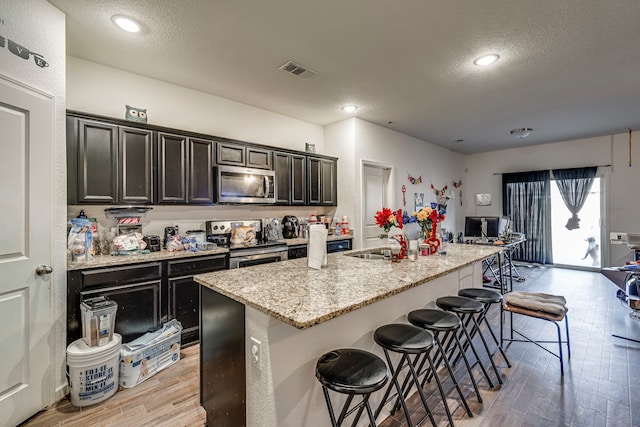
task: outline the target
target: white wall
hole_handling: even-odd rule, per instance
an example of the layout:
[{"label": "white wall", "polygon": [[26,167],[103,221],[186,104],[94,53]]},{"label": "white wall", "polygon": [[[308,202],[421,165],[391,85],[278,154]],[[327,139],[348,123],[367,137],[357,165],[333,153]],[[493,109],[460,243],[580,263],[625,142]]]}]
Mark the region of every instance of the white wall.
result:
[{"label": "white wall", "polygon": [[[64,372],[66,349],[66,208],[65,109],[65,18],[63,14],[44,0],[3,0],[0,9],[0,35],[17,43],[26,48],[43,56],[49,66],[44,68],[37,67],[32,56],[27,61],[9,52],[5,41],[5,47],[0,49],[0,73],[54,97],[55,109],[55,141],[53,165],[54,174],[49,182],[43,182],[42,185],[50,185],[54,196],[53,212],[43,212],[38,215],[51,215],[53,219],[53,249],[52,300],[53,308],[52,331],[50,337],[52,349],[52,375],[51,379],[54,389],[46,391],[51,402],[64,396],[66,381]],[[5,186],[12,184],[4,182],[0,185]]]},{"label": "white wall", "polygon": [[[425,204],[436,200],[431,184],[440,189],[447,185],[450,190],[454,190],[452,181],[461,179],[463,172],[463,155],[377,125],[358,119],[351,119],[326,127],[325,142],[327,154],[341,157],[338,170],[339,182],[339,193],[337,213],[348,215],[355,230],[360,231],[362,223],[362,165],[363,161],[387,164],[393,166],[391,203],[388,207],[394,210],[401,208],[411,214],[414,210],[414,193],[424,193]],[[462,214],[460,208],[460,199],[456,198],[449,201],[447,208],[447,218],[442,225],[451,231],[461,231]],[[408,180],[408,173],[417,178],[422,175],[422,183],[413,185]],[[357,247],[361,247],[361,233],[356,233],[354,243]],[[406,186],[406,206],[404,206],[401,192],[402,185]]]},{"label": "white wall", "polygon": [[[471,155],[465,156],[465,172],[463,183],[465,203],[464,215],[500,215],[502,211],[502,178],[500,173],[590,166],[611,164],[611,168],[605,168],[607,207],[603,224],[607,238],[601,243],[609,246],[608,231],[625,232],[640,232],[640,203],[638,185],[640,181],[640,142],[636,135],[632,144],[632,164],[629,168],[629,148],[628,133],[610,136],[568,141],[557,143]],[[631,250],[625,246],[611,245],[611,255],[609,265],[619,265],[631,259]],[[492,193],[492,206],[475,206],[475,193]]]},{"label": "white wall", "polygon": [[256,143],[304,151],[306,142],[316,144],[317,154],[324,154],[324,141],[323,128],[317,125],[201,92],[69,56],[67,60],[67,109],[75,110],[117,118],[124,118],[126,104],[147,109],[148,123],[152,124]]}]

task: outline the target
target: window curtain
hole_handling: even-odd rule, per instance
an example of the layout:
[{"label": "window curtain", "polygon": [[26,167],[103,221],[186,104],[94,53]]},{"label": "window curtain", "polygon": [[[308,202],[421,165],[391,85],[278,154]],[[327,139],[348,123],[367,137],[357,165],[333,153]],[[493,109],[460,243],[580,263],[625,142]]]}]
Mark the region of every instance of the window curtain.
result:
[{"label": "window curtain", "polygon": [[503,213],[510,218],[512,231],[525,234],[526,241],[518,246],[513,254],[513,259],[528,262],[547,264],[552,264],[551,233],[550,180],[550,171],[538,171],[503,174]]},{"label": "window curtain", "polygon": [[553,176],[556,182],[565,205],[572,214],[565,227],[569,230],[579,229],[579,220],[578,214],[582,208],[589,194],[597,171],[597,167],[584,167],[586,168],[556,169],[553,170]]}]

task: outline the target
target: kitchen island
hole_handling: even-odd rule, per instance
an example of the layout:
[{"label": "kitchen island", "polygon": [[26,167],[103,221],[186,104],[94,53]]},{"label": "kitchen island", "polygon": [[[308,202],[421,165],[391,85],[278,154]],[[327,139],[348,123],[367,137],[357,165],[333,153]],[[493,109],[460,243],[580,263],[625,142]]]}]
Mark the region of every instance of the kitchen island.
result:
[{"label": "kitchen island", "polygon": [[[327,266],[319,270],[308,269],[304,259],[199,275],[194,278],[201,285],[201,402],[207,412],[208,425],[214,426],[286,427],[330,425],[321,389],[314,375],[316,359],[327,350],[345,347],[354,347],[382,354],[373,341],[373,332],[378,326],[392,322],[406,322],[406,314],[413,309],[424,307],[440,296],[457,294],[458,288],[482,286],[482,260],[499,251],[499,247],[448,245],[446,256],[419,257],[417,261],[404,260],[398,263],[353,257],[346,253],[329,254]],[[376,404],[379,397],[374,395],[371,403]]]}]

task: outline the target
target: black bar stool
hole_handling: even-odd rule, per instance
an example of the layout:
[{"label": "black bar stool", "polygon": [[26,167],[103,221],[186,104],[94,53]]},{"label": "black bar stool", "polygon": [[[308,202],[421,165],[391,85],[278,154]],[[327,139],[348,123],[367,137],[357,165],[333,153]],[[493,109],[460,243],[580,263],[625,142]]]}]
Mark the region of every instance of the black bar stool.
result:
[{"label": "black bar stool", "polygon": [[481,362],[472,340],[471,333],[465,325],[471,324],[472,328],[477,329],[478,335],[480,337],[491,364],[498,380],[499,384],[503,384],[502,380],[493,359],[489,348],[483,334],[479,327],[476,316],[481,314],[484,310],[483,304],[473,299],[459,296],[447,296],[436,299],[436,305],[444,310],[452,312],[460,317],[462,324],[462,330],[469,346],[479,362],[479,365],[488,382],[490,387],[494,387],[486,370]]},{"label": "black bar stool", "polygon": [[[484,320],[484,322],[501,355],[509,368],[512,367],[507,357],[500,342],[497,338],[495,333],[488,320],[487,314],[492,305],[497,304],[501,305],[503,298],[502,294],[499,292],[487,289],[479,288],[465,288],[458,291],[458,295],[474,299],[482,303],[484,307],[484,311],[479,315],[478,322],[480,326]],[[472,334],[472,339],[475,333],[475,328]]]},{"label": "black bar stool", "polygon": [[[339,427],[347,416],[359,410],[351,426],[356,425],[365,408],[367,412],[371,427],[376,427],[375,418],[369,403],[369,398],[372,393],[382,388],[388,380],[388,370],[383,360],[372,353],[356,349],[338,349],[326,353],[319,358],[316,365],[316,377],[322,385],[324,395],[333,427]],[[329,394],[328,390],[348,395],[337,421],[335,416]],[[349,407],[355,395],[362,395],[362,401],[349,410]]]},{"label": "black bar stool", "polygon": [[[452,313],[440,310],[432,309],[420,309],[409,312],[408,319],[411,324],[420,327],[429,331],[433,334],[436,345],[436,355],[437,361],[434,363],[436,371],[441,361],[444,361],[445,366],[450,375],[468,415],[472,417],[473,415],[459,386],[450,360],[445,349],[444,343],[450,335],[455,345],[452,349],[452,355],[457,349],[462,356],[479,403],[483,402],[469,362],[457,335],[462,325],[460,318],[456,315]],[[426,375],[423,384],[428,378]],[[442,340],[440,336],[442,333]]]},{"label": "black bar stool", "polygon": [[[388,398],[394,386],[397,393],[396,395],[403,410],[409,427],[413,425],[404,397],[403,392],[398,380],[399,373],[407,366],[410,372],[406,375],[409,377],[408,388],[404,390],[408,396],[410,388],[415,384],[421,400],[433,427],[437,426],[421,386],[415,366],[420,355],[424,354],[433,370],[433,364],[429,353],[434,344],[433,335],[425,330],[409,324],[394,323],[379,327],[374,333],[374,341],[383,348],[392,377],[382,400],[376,411],[375,416],[379,415],[382,409],[394,396]],[[440,381],[436,375],[436,380],[442,397],[449,420],[451,420],[451,415],[448,408]],[[398,365],[394,368],[389,352],[403,354]],[[415,355],[414,361],[410,361],[410,355]],[[397,400],[392,411],[394,413],[397,406]],[[422,423],[423,419],[418,424]]]}]

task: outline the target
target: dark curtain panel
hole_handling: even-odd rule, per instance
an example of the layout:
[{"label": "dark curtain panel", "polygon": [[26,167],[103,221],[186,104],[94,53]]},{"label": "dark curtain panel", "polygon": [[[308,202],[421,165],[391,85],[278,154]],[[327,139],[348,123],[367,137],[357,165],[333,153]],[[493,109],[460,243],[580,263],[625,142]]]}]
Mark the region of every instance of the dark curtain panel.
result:
[{"label": "dark curtain panel", "polygon": [[560,169],[553,169],[553,175],[563,200],[566,206],[572,214],[566,225],[567,230],[579,229],[579,221],[578,214],[582,208],[588,196],[596,174],[597,167],[586,167],[584,168]]},{"label": "dark curtain panel", "polygon": [[503,208],[504,214],[510,217],[512,231],[525,234],[526,242],[518,246],[513,255],[513,260],[545,264],[552,264],[551,235],[550,184],[550,171],[535,171],[529,172],[503,174]]}]

